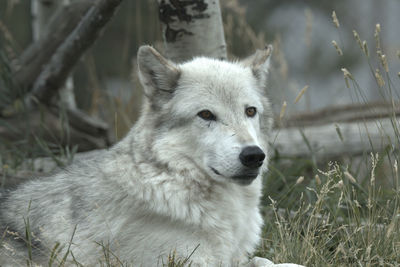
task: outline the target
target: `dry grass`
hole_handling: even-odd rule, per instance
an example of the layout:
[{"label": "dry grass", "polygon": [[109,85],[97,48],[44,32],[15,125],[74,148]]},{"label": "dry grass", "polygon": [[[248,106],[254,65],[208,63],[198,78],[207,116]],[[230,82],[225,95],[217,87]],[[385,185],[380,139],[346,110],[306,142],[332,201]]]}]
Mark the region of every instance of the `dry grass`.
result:
[{"label": "dry grass", "polygon": [[[400,230],[399,226],[400,210],[399,202],[400,196],[400,188],[396,186],[391,190],[385,189],[376,185],[376,173],[379,160],[378,154],[371,156],[372,162],[368,186],[364,187],[338,163],[331,163],[326,171],[319,170],[318,181],[310,179],[302,186],[301,193],[292,193],[299,198],[289,205],[285,198],[286,191],[277,195],[273,198],[269,198],[271,204],[266,209],[264,236],[264,241],[257,254],[271,259],[275,262],[292,262],[301,263],[308,266],[398,266],[400,262]],[[398,178],[397,162],[393,167]],[[300,187],[297,182],[293,187]]]}]

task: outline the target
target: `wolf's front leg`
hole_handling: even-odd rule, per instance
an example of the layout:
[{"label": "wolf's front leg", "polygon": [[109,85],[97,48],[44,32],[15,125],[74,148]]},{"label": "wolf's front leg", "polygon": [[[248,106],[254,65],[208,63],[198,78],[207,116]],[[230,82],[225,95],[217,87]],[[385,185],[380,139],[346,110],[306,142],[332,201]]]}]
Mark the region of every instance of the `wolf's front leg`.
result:
[{"label": "wolf's front leg", "polygon": [[271,261],[265,258],[255,257],[253,257],[248,266],[249,267],[304,267],[304,266],[296,264],[288,263],[279,264],[275,264]]}]

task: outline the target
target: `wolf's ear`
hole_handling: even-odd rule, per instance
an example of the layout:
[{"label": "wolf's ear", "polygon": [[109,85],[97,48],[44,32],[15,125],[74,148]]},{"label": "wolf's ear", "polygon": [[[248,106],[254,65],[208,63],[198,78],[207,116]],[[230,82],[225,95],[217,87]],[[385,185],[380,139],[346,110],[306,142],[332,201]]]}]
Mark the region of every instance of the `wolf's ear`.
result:
[{"label": "wolf's ear", "polygon": [[241,61],[242,62],[240,63],[246,67],[250,67],[254,75],[262,87],[265,87],[268,74],[269,73],[270,59],[273,49],[272,45],[268,45],[268,46],[261,50],[257,49],[255,53]]},{"label": "wolf's ear", "polygon": [[137,57],[139,72],[139,77],[142,84],[144,88],[144,94],[152,100],[159,96],[166,96],[171,94],[174,90],[177,84],[180,75],[180,71],[178,67],[172,62],[166,59],[152,47],[146,45],[139,48]]}]

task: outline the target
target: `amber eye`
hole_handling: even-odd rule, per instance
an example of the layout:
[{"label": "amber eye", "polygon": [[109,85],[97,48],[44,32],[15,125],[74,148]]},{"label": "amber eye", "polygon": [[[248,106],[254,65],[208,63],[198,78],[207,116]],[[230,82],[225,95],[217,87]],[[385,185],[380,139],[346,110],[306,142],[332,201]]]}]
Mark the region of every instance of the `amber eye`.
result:
[{"label": "amber eye", "polygon": [[216,120],[216,117],[211,111],[207,110],[204,110],[200,111],[197,115],[201,118],[208,121],[215,120]]},{"label": "amber eye", "polygon": [[248,117],[254,117],[256,115],[257,111],[255,107],[250,107],[246,108],[245,112]]}]

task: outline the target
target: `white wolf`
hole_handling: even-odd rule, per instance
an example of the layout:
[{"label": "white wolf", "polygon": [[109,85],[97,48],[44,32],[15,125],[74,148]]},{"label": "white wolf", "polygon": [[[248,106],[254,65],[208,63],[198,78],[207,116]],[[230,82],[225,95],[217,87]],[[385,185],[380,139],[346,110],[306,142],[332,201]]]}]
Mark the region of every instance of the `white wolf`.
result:
[{"label": "white wolf", "polygon": [[206,58],[197,58],[182,64],[175,64],[164,58],[150,46],[142,46],[138,53],[139,77],[144,88],[145,100],[142,113],[138,121],[125,138],[110,149],[82,162],[77,162],[53,176],[28,182],[11,191],[3,193],[0,204],[0,225],[8,237],[3,238],[0,253],[0,266],[25,265],[28,257],[34,262],[48,265],[49,258],[57,258],[58,263],[68,253],[66,265],[80,264],[91,266],[99,264],[99,259],[110,260],[116,264],[125,263],[130,266],[160,266],[168,261],[168,255],[173,255],[177,258],[190,255],[189,261],[194,266],[270,266],[271,262],[261,258],[249,259],[259,242],[261,228],[263,221],[258,208],[262,184],[262,170],[266,170],[268,137],[272,123],[270,105],[264,93],[271,49],[260,50],[244,62],[230,62]]}]

